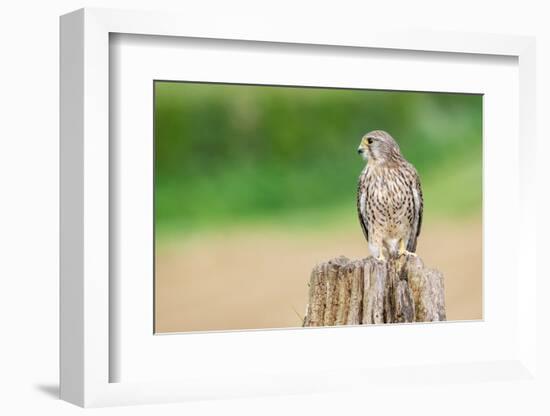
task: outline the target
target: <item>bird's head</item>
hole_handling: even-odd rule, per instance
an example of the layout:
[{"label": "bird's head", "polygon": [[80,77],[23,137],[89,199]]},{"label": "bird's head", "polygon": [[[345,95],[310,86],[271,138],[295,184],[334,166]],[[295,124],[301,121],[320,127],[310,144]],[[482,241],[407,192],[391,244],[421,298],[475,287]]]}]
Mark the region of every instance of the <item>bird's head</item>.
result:
[{"label": "bird's head", "polygon": [[362,156],[364,160],[370,160],[382,163],[396,158],[401,156],[399,147],[397,143],[389,133],[381,130],[374,130],[364,135],[361,140],[360,144],[358,148],[358,153]]}]

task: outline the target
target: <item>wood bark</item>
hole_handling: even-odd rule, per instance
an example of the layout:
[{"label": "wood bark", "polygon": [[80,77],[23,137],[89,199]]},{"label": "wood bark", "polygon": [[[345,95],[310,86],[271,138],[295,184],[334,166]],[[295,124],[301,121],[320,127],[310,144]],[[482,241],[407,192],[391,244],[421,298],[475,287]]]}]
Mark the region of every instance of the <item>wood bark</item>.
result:
[{"label": "wood bark", "polygon": [[402,255],[381,261],[371,257],[360,260],[351,260],[343,256],[338,257],[317,265],[312,269],[309,285],[309,299],[303,326],[316,326],[348,325],[442,321],[446,319],[443,275],[439,271],[425,267],[421,259],[413,255]]}]

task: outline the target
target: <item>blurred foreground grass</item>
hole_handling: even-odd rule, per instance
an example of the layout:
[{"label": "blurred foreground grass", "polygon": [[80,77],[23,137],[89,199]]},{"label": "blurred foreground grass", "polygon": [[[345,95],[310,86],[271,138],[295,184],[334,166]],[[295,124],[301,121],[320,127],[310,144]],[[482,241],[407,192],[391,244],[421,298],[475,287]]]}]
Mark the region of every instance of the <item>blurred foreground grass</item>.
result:
[{"label": "blurred foreground grass", "polygon": [[365,164],[356,152],[362,134],[374,129],[387,130],[396,138],[405,157],[416,166],[422,180],[425,202],[425,219],[437,218],[451,220],[464,217],[481,216],[482,183],[482,99],[479,95],[304,88],[162,82],[156,82],[155,87],[156,223],[158,236],[182,232],[201,231],[216,227],[262,223],[315,228],[341,222],[355,222],[355,194],[358,175]]}]

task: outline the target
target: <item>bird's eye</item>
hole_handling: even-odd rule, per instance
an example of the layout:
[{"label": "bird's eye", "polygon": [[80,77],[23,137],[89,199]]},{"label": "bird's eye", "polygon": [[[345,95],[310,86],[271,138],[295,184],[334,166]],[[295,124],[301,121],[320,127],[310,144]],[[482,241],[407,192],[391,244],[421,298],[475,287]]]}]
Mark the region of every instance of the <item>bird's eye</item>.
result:
[{"label": "bird's eye", "polygon": [[373,139],[372,138],[368,138],[368,140],[367,138],[368,144],[372,144],[373,143]]}]

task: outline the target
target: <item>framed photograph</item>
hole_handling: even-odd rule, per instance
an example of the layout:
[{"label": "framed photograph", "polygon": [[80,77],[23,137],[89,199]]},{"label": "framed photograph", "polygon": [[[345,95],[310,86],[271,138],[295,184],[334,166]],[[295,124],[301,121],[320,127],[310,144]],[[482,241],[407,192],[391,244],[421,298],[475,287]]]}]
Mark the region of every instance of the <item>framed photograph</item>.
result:
[{"label": "framed photograph", "polygon": [[528,37],[418,32],[401,33],[370,29],[369,33],[309,31],[243,22],[237,33],[229,22],[206,27],[188,16],[85,8],[61,17],[61,397],[81,407],[365,389],[373,395],[395,379],[404,390],[412,383],[429,392],[434,383],[467,382],[479,389],[489,388],[487,382],[511,381],[536,383],[536,327],[534,321],[537,272],[532,247],[536,225],[533,181],[535,132],[531,118],[535,114],[534,40]]},{"label": "framed photograph", "polygon": [[[377,234],[391,239],[395,224],[405,222],[404,234],[417,227],[408,248],[418,256],[441,269],[445,279],[446,298],[437,320],[482,320],[482,94],[367,90],[162,81],[154,82],[155,162],[155,275],[155,333],[297,327],[311,323],[317,325],[362,324],[369,296],[358,292],[361,305],[349,305],[353,270],[333,274],[341,285],[333,284],[335,296],[342,288],[342,299],[336,299],[331,319],[325,290],[329,277],[313,276],[327,281],[308,283],[312,268],[330,253],[365,258],[370,248],[362,229],[372,234],[370,250]],[[376,183],[388,173],[388,191],[380,192],[380,201],[357,191],[359,181],[374,197]],[[365,132],[365,126],[391,125],[400,142],[379,130]],[[314,309],[307,292],[318,289],[323,300]],[[390,311],[380,311],[378,323],[393,323]],[[401,175],[413,174],[418,168],[416,184],[403,183]],[[396,189],[395,204],[404,207],[403,211],[393,209],[390,189]],[[366,159],[370,170],[358,181]],[[364,281],[362,261],[355,278]],[[409,154],[415,170],[411,170],[403,154]],[[372,265],[392,265],[390,258]],[[374,257],[389,257],[385,248]],[[418,188],[418,204],[410,197]],[[373,217],[362,214],[371,206]],[[392,183],[389,174],[394,171],[398,174]],[[412,217],[407,219],[408,200]],[[429,294],[430,303],[439,294]],[[386,149],[396,152],[386,156]]]}]

